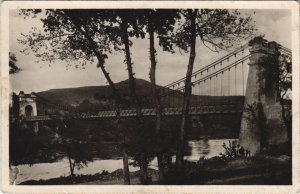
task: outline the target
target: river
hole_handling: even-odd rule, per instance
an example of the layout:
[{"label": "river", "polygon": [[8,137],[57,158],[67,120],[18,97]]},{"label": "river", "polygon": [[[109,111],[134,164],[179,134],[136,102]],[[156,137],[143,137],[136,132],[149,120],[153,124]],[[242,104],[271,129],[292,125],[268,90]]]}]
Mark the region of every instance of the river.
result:
[{"label": "river", "polygon": [[[20,170],[14,183],[17,184],[29,180],[34,180],[47,179],[54,178],[62,176],[69,176],[69,164],[67,159],[65,159],[52,163],[43,163],[35,164],[31,166],[27,165],[21,165],[15,166]],[[191,161],[198,161],[200,157],[210,158],[224,152],[224,148],[222,146],[224,142],[228,145],[228,141],[234,141],[237,139],[212,139],[208,140],[191,140],[187,143],[192,147],[185,157],[186,160]],[[122,158],[117,158],[115,159],[106,159],[102,160],[98,159],[92,162],[88,163],[88,166],[83,168],[79,170],[75,170],[75,174],[93,174],[100,173],[104,170],[110,172],[114,171],[123,167]],[[150,164],[150,168],[157,169],[157,161],[155,158]],[[135,171],[140,168],[130,166],[130,171]],[[175,155],[172,160],[175,161]]]}]

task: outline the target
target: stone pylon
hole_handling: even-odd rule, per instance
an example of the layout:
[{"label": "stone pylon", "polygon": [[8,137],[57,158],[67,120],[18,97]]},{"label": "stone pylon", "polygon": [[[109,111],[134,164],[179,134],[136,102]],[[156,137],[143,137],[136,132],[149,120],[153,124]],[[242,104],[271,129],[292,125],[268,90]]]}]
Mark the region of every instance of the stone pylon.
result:
[{"label": "stone pylon", "polygon": [[280,46],[275,42],[269,42],[261,37],[257,37],[249,42],[250,50],[250,58],[248,78],[244,106],[241,123],[241,127],[239,141],[241,146],[250,151],[252,155],[254,155],[260,152],[262,148],[266,148],[272,145],[277,145],[288,141],[288,134],[282,116],[282,108],[279,100],[280,96],[278,85],[279,51]]},{"label": "stone pylon", "polygon": [[[36,97],[34,94],[34,93],[29,94],[25,94],[22,90],[19,94],[19,116],[23,116],[28,117],[33,116],[37,116],[37,112]],[[39,130],[38,122],[31,122],[30,124],[33,130],[33,131],[37,133]]]}]

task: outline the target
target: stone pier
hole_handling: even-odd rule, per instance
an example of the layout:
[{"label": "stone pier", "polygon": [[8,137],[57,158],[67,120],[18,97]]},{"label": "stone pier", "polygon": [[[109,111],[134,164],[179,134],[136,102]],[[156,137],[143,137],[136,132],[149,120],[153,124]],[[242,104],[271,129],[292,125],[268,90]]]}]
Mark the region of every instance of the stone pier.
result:
[{"label": "stone pier", "polygon": [[253,156],[254,155],[260,152],[264,148],[266,148],[272,145],[277,145],[288,141],[288,134],[282,118],[282,108],[279,99],[278,82],[277,75],[278,77],[279,57],[279,45],[275,42],[268,42],[261,37],[257,37],[249,42],[250,47],[250,58],[248,78],[243,112],[242,115],[240,137],[239,136],[240,145],[249,150]]}]

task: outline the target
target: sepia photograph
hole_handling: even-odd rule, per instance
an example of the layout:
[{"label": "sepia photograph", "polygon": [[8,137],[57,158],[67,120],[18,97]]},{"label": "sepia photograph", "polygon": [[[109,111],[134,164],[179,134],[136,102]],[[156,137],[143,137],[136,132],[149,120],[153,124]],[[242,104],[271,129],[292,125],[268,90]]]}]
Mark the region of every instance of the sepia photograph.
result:
[{"label": "sepia photograph", "polygon": [[[7,37],[4,63],[7,80],[1,83],[7,88],[7,100],[2,102],[2,119],[6,113],[6,122],[2,126],[2,132],[5,160],[2,166],[8,173],[6,178],[9,188],[42,186],[109,185],[156,185],[165,186],[192,185],[201,187],[214,185],[287,186],[300,185],[294,177],[300,162],[295,163],[299,140],[299,120],[299,84],[295,77],[299,79],[299,40],[293,35],[295,20],[298,15],[299,8],[296,2],[284,4],[283,8],[274,3],[275,8],[259,7],[249,9],[244,6],[221,7],[216,5],[225,3],[203,5],[197,1],[188,6],[170,7],[156,3],[137,4],[124,2],[118,7],[99,2],[93,6],[75,6],[67,3],[63,6],[51,3],[47,6],[35,1],[35,5],[6,6],[6,30],[2,31]],[[295,51],[298,59],[295,67]],[[119,193],[127,191],[120,189]]]}]

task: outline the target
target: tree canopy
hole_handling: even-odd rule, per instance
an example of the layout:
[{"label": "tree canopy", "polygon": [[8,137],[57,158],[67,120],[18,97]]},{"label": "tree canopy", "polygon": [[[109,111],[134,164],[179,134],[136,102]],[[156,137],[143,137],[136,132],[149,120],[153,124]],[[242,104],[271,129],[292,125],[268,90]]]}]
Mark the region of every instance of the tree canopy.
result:
[{"label": "tree canopy", "polygon": [[[251,15],[247,16],[242,14],[237,10],[219,9],[198,9],[195,14],[196,36],[202,44],[208,48],[213,51],[227,50],[236,48],[242,41],[251,39],[255,34],[256,29]],[[185,16],[185,20],[180,21],[179,27],[173,35],[173,39],[178,47],[186,51],[188,50],[191,42],[190,35],[191,32],[189,19],[191,17],[187,10],[181,10],[181,14]]]}]

